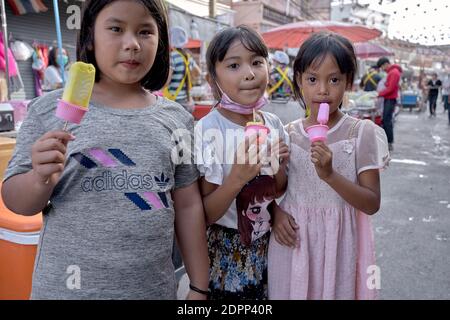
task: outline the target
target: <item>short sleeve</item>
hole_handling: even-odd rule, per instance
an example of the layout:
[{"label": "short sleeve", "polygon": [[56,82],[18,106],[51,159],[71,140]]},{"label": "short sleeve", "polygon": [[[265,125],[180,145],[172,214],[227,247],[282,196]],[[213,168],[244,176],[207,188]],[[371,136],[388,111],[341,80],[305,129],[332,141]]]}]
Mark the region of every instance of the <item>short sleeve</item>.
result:
[{"label": "short sleeve", "polygon": [[[288,125],[283,125],[283,124],[279,118],[277,119],[278,123],[278,128],[280,137],[283,141],[288,147],[289,148],[289,152],[291,152],[290,138],[289,136],[288,129]],[[289,170],[289,161],[286,166],[286,174],[288,174]]]},{"label": "short sleeve", "polygon": [[369,120],[363,120],[360,128],[357,140],[356,162],[357,174],[359,174],[364,171],[374,169],[382,169],[387,167],[389,163],[390,157],[388,149],[388,144],[386,135],[383,129]]},{"label": "short sleeve", "polygon": [[[293,127],[296,122],[297,121],[294,121],[289,123],[285,125],[284,126],[284,131],[287,137],[285,142],[288,146],[289,147],[289,151],[291,152],[290,135],[293,129]],[[286,173],[289,174],[290,160],[287,164],[286,169]]]},{"label": "short sleeve", "polygon": [[187,121],[185,129],[182,135],[178,135],[178,146],[183,146],[178,151],[179,156],[182,157],[184,152],[188,154],[190,159],[187,161],[179,161],[182,163],[176,164],[175,171],[175,189],[182,188],[190,185],[198,180],[199,175],[198,171],[194,162],[194,155],[192,152],[192,143],[194,136],[194,120],[192,116],[189,116],[189,120]]},{"label": "short sleeve", "polygon": [[11,159],[5,172],[4,181],[13,176],[29,172],[32,168],[31,152],[33,144],[43,135],[44,135],[46,131],[42,123],[36,110],[36,105],[40,98],[31,101],[28,107],[28,114],[20,128],[16,140],[16,145]]},{"label": "short sleeve", "polygon": [[214,129],[204,130],[204,125],[203,120],[197,123],[195,130],[195,158],[196,164],[201,176],[205,178],[205,180],[212,184],[221,185],[223,181],[224,174],[222,164],[223,163],[219,158],[223,155],[218,152],[218,150],[222,150],[221,146],[218,146],[219,140],[215,134]]},{"label": "short sleeve", "polygon": [[290,147],[290,140],[289,135],[287,131],[287,126],[284,126],[280,119],[278,117],[277,122],[277,130],[278,128],[280,138],[284,141],[284,143]]},{"label": "short sleeve", "polygon": [[[270,121],[271,130],[270,137],[271,138],[273,142],[279,139],[281,139],[290,149],[290,140],[289,135],[287,130],[287,126],[285,127],[280,119],[277,115],[270,113],[264,113],[266,120]],[[287,173],[289,165],[290,164],[287,164],[286,169],[286,173]]]}]

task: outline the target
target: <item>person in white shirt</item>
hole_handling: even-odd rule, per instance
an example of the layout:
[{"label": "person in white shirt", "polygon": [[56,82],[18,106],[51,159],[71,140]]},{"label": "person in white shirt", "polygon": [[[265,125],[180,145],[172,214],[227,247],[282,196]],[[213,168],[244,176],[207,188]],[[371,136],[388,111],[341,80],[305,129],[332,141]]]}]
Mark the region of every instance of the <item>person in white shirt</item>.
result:
[{"label": "person in white shirt", "polygon": [[[63,47],[63,54],[59,56],[59,48],[54,47],[50,50],[49,57],[49,62],[48,66],[45,71],[44,76],[44,86],[43,84],[44,91],[50,91],[58,89],[64,87],[64,82],[61,73],[61,66],[64,66],[65,71],[70,61],[67,51]],[[66,70],[64,79],[67,80],[68,75]]]}]

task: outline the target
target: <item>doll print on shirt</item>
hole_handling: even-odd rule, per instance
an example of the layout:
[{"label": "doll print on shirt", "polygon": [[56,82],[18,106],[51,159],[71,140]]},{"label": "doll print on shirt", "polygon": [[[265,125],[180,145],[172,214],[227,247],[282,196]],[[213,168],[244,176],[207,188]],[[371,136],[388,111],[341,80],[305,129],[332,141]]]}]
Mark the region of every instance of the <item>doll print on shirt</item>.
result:
[{"label": "doll print on shirt", "polygon": [[275,199],[276,191],[276,185],[275,180],[272,176],[266,175],[257,175],[254,179],[247,183],[238,195],[236,199],[236,204],[238,219],[238,230],[240,234],[241,243],[246,246],[248,246],[254,241],[262,236],[270,230],[271,222],[271,215],[269,212],[268,208],[271,202]]}]

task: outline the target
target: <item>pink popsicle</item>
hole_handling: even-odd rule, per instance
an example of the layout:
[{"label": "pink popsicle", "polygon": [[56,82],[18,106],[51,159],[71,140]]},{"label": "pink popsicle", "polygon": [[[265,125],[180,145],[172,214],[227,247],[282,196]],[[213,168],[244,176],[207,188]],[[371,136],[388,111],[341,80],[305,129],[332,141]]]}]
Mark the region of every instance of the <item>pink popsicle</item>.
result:
[{"label": "pink popsicle", "polygon": [[318,115],[317,117],[317,121],[319,124],[326,125],[329,119],[329,104],[327,103],[321,103],[319,107]]}]

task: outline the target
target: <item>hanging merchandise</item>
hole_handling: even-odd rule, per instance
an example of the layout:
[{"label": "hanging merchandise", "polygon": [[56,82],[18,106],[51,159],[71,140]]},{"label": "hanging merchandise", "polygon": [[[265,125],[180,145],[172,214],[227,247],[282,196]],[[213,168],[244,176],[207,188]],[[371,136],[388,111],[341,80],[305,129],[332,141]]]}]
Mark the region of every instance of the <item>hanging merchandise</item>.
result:
[{"label": "hanging merchandise", "polygon": [[45,69],[45,63],[40,52],[40,48],[38,46],[35,50],[35,51],[33,54],[33,61],[32,66],[33,70],[37,71],[38,72],[43,72]]},{"label": "hanging merchandise", "polygon": [[7,83],[9,85],[9,93],[13,93],[21,90],[24,86],[19,70],[17,63],[11,49],[8,48],[8,64],[9,79],[8,83],[6,77],[6,70],[5,47],[3,41],[3,33],[0,32],[0,72],[1,76],[0,85],[0,90],[2,93],[0,96],[0,100],[3,101],[7,100],[7,95],[4,93],[8,91]]},{"label": "hanging merchandise", "polygon": [[35,81],[35,90],[36,96],[40,96],[43,94],[44,72],[48,65],[48,46],[41,44],[34,44],[34,48],[32,68],[33,70]]},{"label": "hanging merchandise", "polygon": [[[3,40],[3,34],[4,33],[0,32],[0,71],[6,72],[6,67],[5,50]],[[16,66],[15,59],[10,49],[8,49],[8,56],[9,64],[8,62],[9,70],[9,76],[16,76],[18,71],[17,70]]]},{"label": "hanging merchandise", "polygon": [[32,57],[34,51],[32,47],[27,43],[23,41],[17,40],[11,43],[10,47],[12,52],[13,52],[14,56],[17,61],[25,61]]},{"label": "hanging merchandise", "polygon": [[42,0],[8,0],[8,2],[12,10],[15,15],[23,15],[29,13],[35,13],[46,12],[48,9],[44,4]]},{"label": "hanging merchandise", "polygon": [[11,75],[9,80],[10,88],[10,93],[18,92],[19,91],[24,88],[24,85],[19,69],[16,61],[12,61],[15,65],[15,69],[17,70],[17,74],[14,76]]}]

